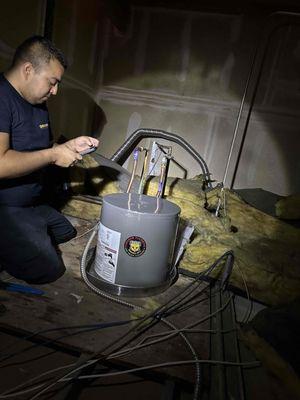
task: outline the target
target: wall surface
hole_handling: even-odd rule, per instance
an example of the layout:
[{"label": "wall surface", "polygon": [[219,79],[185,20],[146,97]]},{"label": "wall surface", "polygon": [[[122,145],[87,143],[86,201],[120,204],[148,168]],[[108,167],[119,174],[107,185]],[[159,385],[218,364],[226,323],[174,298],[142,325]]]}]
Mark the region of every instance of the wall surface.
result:
[{"label": "wall surface", "polygon": [[[162,129],[181,135],[205,158],[214,179],[220,182],[223,178],[233,136],[236,130],[236,140],[228,168],[225,184],[240,188],[258,187],[283,195],[300,191],[299,165],[300,135],[299,129],[300,83],[300,27],[294,16],[285,17],[284,25],[277,15],[265,20],[258,12],[229,14],[144,7],[134,7],[130,13],[120,14],[118,9],[106,9],[101,1],[94,0],[60,0],[55,3],[53,33],[53,41],[66,53],[70,66],[65,75],[60,94],[49,102],[53,125],[57,137],[61,134],[72,137],[82,134],[92,134],[101,137],[100,154],[110,157],[133,131],[141,127]],[[16,44],[31,33],[40,32],[43,26],[43,1],[31,1],[31,14],[21,22],[17,19],[20,12],[29,13],[18,1],[19,12],[14,15],[14,7],[7,5],[6,17],[16,21],[14,30],[10,22],[1,26],[0,67],[5,68]],[[259,44],[263,47],[262,28],[271,32],[266,50],[258,55],[255,66],[263,59],[261,74],[255,69],[251,79],[239,125],[236,124],[254,52]],[[172,144],[174,158],[187,168],[189,177],[200,173],[199,166],[177,145]],[[173,165],[170,170],[171,175],[182,176],[182,171]],[[257,91],[251,108],[251,102],[255,88],[256,77],[259,77]],[[241,147],[245,125],[247,129],[243,147]],[[247,113],[250,109],[250,118],[247,122]]]},{"label": "wall surface", "polygon": [[44,30],[44,24],[45,8],[46,2],[42,0],[29,0],[25,2],[14,1],[8,2],[1,1],[0,24],[0,70],[2,71],[6,69],[9,65],[17,45],[26,38],[34,34],[42,34]]}]

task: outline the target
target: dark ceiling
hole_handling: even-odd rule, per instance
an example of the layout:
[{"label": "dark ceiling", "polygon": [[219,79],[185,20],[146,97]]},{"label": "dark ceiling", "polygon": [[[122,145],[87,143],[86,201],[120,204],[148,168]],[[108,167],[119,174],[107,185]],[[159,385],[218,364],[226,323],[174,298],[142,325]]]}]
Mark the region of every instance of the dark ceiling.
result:
[{"label": "dark ceiling", "polygon": [[300,0],[242,0],[238,1],[228,0],[185,0],[132,0],[128,0],[129,3],[136,6],[157,7],[185,10],[187,10],[221,12],[231,12],[235,13],[246,12],[257,12],[268,13],[276,11],[283,11],[300,12]]}]

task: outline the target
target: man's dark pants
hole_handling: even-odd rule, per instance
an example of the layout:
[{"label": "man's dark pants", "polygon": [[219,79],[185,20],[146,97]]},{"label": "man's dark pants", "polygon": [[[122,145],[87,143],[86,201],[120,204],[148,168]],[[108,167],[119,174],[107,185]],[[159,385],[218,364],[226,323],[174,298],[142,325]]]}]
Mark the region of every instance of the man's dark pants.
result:
[{"label": "man's dark pants", "polygon": [[41,284],[53,282],[63,275],[66,270],[61,257],[57,248],[58,244],[68,241],[76,236],[76,230],[68,220],[60,213],[48,205],[39,205],[31,207],[14,207],[0,206],[0,267],[16,278],[23,280],[30,284]]}]

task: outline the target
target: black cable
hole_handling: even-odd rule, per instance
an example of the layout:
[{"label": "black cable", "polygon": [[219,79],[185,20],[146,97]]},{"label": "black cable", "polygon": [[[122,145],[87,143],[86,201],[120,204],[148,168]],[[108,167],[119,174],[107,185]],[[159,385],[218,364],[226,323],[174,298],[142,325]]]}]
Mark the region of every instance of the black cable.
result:
[{"label": "black cable", "polygon": [[[198,282],[197,286],[191,292],[188,296],[192,296],[190,297],[185,298],[183,302],[175,305],[175,306],[170,308],[165,311],[164,316],[173,315],[173,313],[179,313],[182,308],[198,297],[204,293],[207,288],[206,287],[201,289],[201,290],[194,294],[193,294],[199,287],[202,282]],[[194,303],[196,304],[199,302],[198,301]]]},{"label": "black cable", "polygon": [[[75,369],[74,369],[56,380],[56,382],[61,379],[81,369],[83,370],[87,367],[91,365],[88,361],[100,356],[94,363],[98,363],[106,359],[111,353],[118,351],[138,337],[146,330],[148,330],[152,325],[158,323],[163,314],[170,315],[178,311],[182,305],[181,306],[180,301],[185,300],[183,305],[187,305],[188,301],[184,298],[169,307],[167,307],[170,303],[178,297],[178,295],[175,295],[163,305],[159,307],[142,318],[140,322],[135,326],[127,331],[126,333],[116,340],[107,345],[101,350],[91,356]],[[197,278],[180,293],[179,296],[183,294],[189,289],[204,276],[210,273],[224,258],[228,257],[229,254],[233,256],[233,252],[231,251],[225,253],[217,260],[206,270],[198,274]],[[103,353],[108,349],[119,343],[131,333],[139,328],[143,328],[133,336],[135,337],[129,339],[118,347],[105,355]],[[123,324],[133,322],[133,319],[128,321],[119,321],[116,323]],[[145,322],[150,319],[152,320],[145,327]],[[199,285],[192,289],[191,293],[193,293]],[[61,330],[67,328],[58,328],[52,330]],[[85,332],[81,330],[80,332],[76,332],[75,334]],[[31,337],[39,333],[35,333],[34,335],[30,335]],[[68,334],[66,336],[70,336],[73,334]],[[196,298],[193,295],[192,299]]]},{"label": "black cable", "polygon": [[[178,314],[188,310],[189,309],[203,302],[209,298],[208,296],[197,300],[192,303],[187,304],[185,307],[180,306],[177,310],[172,311],[172,315]],[[199,293],[192,297],[195,298],[199,296]],[[170,314],[166,314],[167,317]]]},{"label": "black cable", "polygon": [[[195,282],[193,282],[190,284],[185,288],[183,290],[180,294],[175,295],[170,299],[163,305],[159,307],[155,310],[151,312],[144,317],[142,319],[139,324],[138,324],[123,335],[124,336],[120,338],[120,340],[115,341],[105,347],[99,352],[95,354],[94,353],[94,357],[101,355],[101,360],[104,356],[103,353],[109,348],[119,341],[120,341],[130,333],[135,330],[138,330],[140,326],[141,328],[142,326],[142,331],[144,331],[144,324],[147,320],[152,319],[152,321],[150,321],[150,326],[151,328],[152,324],[156,324],[160,319],[160,313],[162,313],[163,309],[175,299],[179,296],[180,296],[188,290]],[[119,350],[123,347],[128,344],[138,336],[140,335],[140,332],[119,347],[114,352]],[[207,272],[211,270],[211,267],[206,270],[198,275],[202,275]],[[107,356],[110,354],[109,352]]]},{"label": "black cable", "polygon": [[[85,325],[75,325],[59,327],[51,328],[37,331],[28,335],[26,335],[20,338],[20,339],[25,340],[29,340],[35,337],[36,336],[46,333],[52,332],[53,331],[57,331],[71,329],[82,329],[86,328],[95,327],[100,325],[102,324],[87,324]],[[14,345],[18,343],[18,341],[14,341],[9,347],[8,345],[8,348],[14,347]],[[4,348],[0,350],[0,355],[3,351],[3,350],[7,350],[7,347],[4,349]]]},{"label": "black cable", "polygon": [[[187,288],[189,288],[197,283],[197,287],[192,290],[192,293],[198,287],[201,282],[200,281],[204,276],[208,275],[217,267],[219,263],[225,259],[226,260],[229,258],[233,259],[234,256],[232,251],[227,251],[214,262],[210,267],[198,274],[194,280]],[[173,309],[176,309],[177,304],[182,300],[178,300],[173,306],[172,304]],[[227,273],[227,269],[226,269],[223,274],[227,279],[228,274]],[[179,296],[174,296],[172,300],[176,297],[178,297]],[[227,268],[227,263],[225,265]],[[171,310],[172,312],[172,307]]]},{"label": "black cable", "polygon": [[[177,294],[167,301],[164,305],[159,307],[155,310],[146,315],[138,325],[131,329],[127,332],[118,340],[114,341],[110,344],[106,346],[101,350],[89,358],[90,359],[99,357],[97,362],[103,361],[113,352],[119,351],[125,346],[141,335],[145,331],[146,327],[144,327],[144,322],[151,318],[150,326],[147,326],[148,329],[157,323],[160,319],[160,314],[163,314],[163,311],[167,311],[166,305],[170,304],[174,300],[178,297],[178,294]],[[183,293],[187,290],[193,285],[200,280],[202,276],[209,274],[222,260],[226,259],[229,255],[233,256],[233,251],[227,251],[221,256],[208,268],[204,271],[198,274],[198,277],[179,294],[180,297]],[[134,337],[129,339],[124,343],[109,353],[104,355],[105,350],[115,345],[114,344],[119,342],[130,333],[138,328],[142,326],[142,331],[135,334]],[[174,304],[178,304],[178,300],[177,302]]]},{"label": "black cable", "polygon": [[[104,329],[123,325],[139,320],[139,318],[136,319],[120,321],[107,322],[98,324],[84,325],[71,326],[65,327],[53,328],[36,332],[33,334],[23,338],[25,340],[27,340],[43,333],[48,333],[54,331],[59,331],[69,329],[80,329],[79,331],[71,333],[66,334],[58,337],[54,339],[48,339],[40,343],[36,343],[14,353],[9,354],[0,360],[0,364],[7,360],[13,357],[17,356],[26,352],[27,351],[40,346],[46,346],[64,338],[74,336],[81,333],[90,332],[96,330],[100,330]],[[7,364],[9,365],[0,366],[0,369],[8,366],[15,365],[13,364]],[[24,363],[28,361],[25,359]]]}]

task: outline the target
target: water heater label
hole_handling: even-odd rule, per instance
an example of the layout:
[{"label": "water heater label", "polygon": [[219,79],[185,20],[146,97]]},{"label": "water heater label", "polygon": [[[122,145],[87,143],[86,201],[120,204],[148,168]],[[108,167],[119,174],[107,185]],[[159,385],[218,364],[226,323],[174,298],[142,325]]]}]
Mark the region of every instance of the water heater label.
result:
[{"label": "water heater label", "polygon": [[138,257],[145,253],[146,247],[146,243],[144,239],[138,236],[132,236],[128,238],[127,238],[124,244],[124,249],[126,253],[132,257]]},{"label": "water heater label", "polygon": [[99,224],[98,239],[97,248],[97,252],[95,260],[95,270],[98,275],[103,279],[111,283],[115,283],[116,274],[117,268],[117,264],[119,252],[119,247],[120,243],[121,233],[108,228],[101,223]]}]

